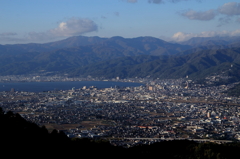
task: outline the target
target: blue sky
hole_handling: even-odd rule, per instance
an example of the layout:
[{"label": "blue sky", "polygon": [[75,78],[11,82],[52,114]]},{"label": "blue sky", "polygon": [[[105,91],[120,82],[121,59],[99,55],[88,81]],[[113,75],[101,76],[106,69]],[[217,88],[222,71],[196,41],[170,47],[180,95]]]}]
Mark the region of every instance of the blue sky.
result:
[{"label": "blue sky", "polygon": [[194,37],[229,36],[240,36],[240,3],[236,1],[222,0],[0,0],[0,19],[1,23],[0,28],[0,44],[33,43],[41,43],[59,40],[73,36],[96,36],[105,37],[120,36],[128,38],[143,36],[153,36],[168,41],[184,41]]}]

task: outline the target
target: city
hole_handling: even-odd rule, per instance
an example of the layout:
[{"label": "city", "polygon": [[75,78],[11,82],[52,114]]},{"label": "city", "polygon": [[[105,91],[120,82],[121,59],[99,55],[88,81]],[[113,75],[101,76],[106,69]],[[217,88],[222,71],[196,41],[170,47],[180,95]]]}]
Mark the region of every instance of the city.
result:
[{"label": "city", "polygon": [[[44,92],[19,92],[12,89],[8,91],[1,92],[0,106],[6,111],[12,111],[19,114],[26,119],[39,125],[44,125],[50,130],[56,129],[65,132],[69,138],[81,138],[108,139],[113,145],[120,146],[129,147],[140,144],[148,144],[164,140],[183,139],[194,140],[202,142],[207,141],[219,142],[220,143],[236,141],[240,140],[240,129],[239,125],[240,105],[240,98],[227,96],[224,92],[233,87],[236,83],[218,86],[199,84],[187,78],[179,79],[164,80],[147,78],[121,79],[117,78],[111,79],[104,79],[110,81],[133,82],[143,83],[143,85],[138,87],[115,87],[100,89],[94,86],[78,88],[73,88],[70,90],[55,90]],[[90,77],[86,78],[76,78],[37,76],[1,76],[0,81],[23,81],[27,82],[34,81],[63,81],[102,80]],[[212,83],[222,78],[230,78],[225,76],[215,75],[217,76],[206,77],[207,83]]]}]

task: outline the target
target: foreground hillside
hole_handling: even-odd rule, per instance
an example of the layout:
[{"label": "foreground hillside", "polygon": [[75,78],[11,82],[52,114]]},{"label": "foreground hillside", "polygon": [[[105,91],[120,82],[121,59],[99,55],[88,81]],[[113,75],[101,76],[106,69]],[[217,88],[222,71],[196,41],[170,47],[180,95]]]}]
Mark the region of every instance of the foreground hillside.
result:
[{"label": "foreground hillside", "polygon": [[44,126],[40,127],[33,123],[25,120],[19,114],[15,114],[11,112],[4,112],[0,107],[0,124],[1,130],[0,135],[0,139],[2,147],[1,152],[8,155],[10,157],[19,157],[32,158],[33,156],[44,157],[80,157],[87,156],[91,158],[94,157],[100,157],[111,158],[115,156],[122,157],[156,157],[161,158],[192,159],[190,158],[208,159],[239,158],[238,153],[240,149],[240,144],[238,143],[220,145],[212,143],[203,143],[201,144],[190,141],[172,141],[156,143],[151,145],[143,145],[130,148],[127,149],[119,147],[115,147],[103,140],[93,141],[89,139],[69,139],[64,133],[53,130],[50,134]]},{"label": "foreground hillside", "polygon": [[[101,141],[103,142],[93,142],[87,139],[79,139],[71,140],[62,132],[58,132],[57,130],[53,130],[50,134],[44,126],[40,127],[33,123],[29,122],[22,118],[19,114],[15,114],[11,112],[4,113],[0,107],[0,125],[1,129],[0,134],[0,140],[2,147],[1,152],[13,157],[19,157],[24,156],[28,158],[35,156],[42,157],[52,156],[53,157],[62,157],[73,156],[71,157],[82,155],[89,155],[93,156],[102,155],[108,154],[108,151],[114,151],[119,149],[112,146],[107,142]],[[91,153],[94,152],[94,154]]]}]

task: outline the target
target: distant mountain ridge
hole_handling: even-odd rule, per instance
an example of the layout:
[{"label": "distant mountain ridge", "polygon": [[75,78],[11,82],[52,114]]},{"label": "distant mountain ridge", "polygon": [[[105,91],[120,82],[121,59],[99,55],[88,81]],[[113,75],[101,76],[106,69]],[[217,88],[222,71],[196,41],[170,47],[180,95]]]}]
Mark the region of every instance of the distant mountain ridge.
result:
[{"label": "distant mountain ridge", "polygon": [[5,45],[0,45],[0,75],[19,74],[26,74],[36,72],[40,70],[53,71],[59,71],[70,68],[80,67],[99,62],[127,56],[150,55],[167,55],[176,54],[191,47],[183,45],[177,44],[172,44],[156,38],[150,37],[141,37],[128,39],[120,37],[105,38],[93,37],[86,37],[80,36],[78,37],[73,37],[60,41],[43,44],[27,44]]},{"label": "distant mountain ridge", "polygon": [[[150,76],[153,78],[182,78],[188,76],[197,78],[206,76],[214,73],[218,73],[222,71],[229,71],[232,64],[236,70],[240,69],[240,48],[237,49],[210,50],[205,50],[201,51],[191,54],[179,56],[148,56],[150,55],[125,57],[105,62],[95,64],[76,69],[68,70],[69,74],[73,76],[79,74],[83,75],[100,76],[104,76],[109,78],[118,77],[124,78],[129,77],[145,77]],[[240,74],[240,72],[235,71],[236,75]]]},{"label": "distant mountain ridge", "polygon": [[233,45],[234,43],[238,43],[240,42],[240,38],[239,36],[235,36],[231,37],[227,36],[223,37],[218,37],[218,36],[216,37],[194,37],[186,41],[180,43],[180,44],[193,46],[195,47],[211,45],[213,46],[214,45]]},{"label": "distant mountain ridge", "polygon": [[236,64],[236,68],[240,62],[239,54],[240,50],[238,45],[240,42],[240,37],[225,38],[193,38],[181,44],[167,42],[158,38],[148,37],[125,38],[117,36],[110,38],[76,36],[59,41],[42,44],[33,44],[0,45],[0,75],[12,75],[36,73],[40,71],[52,71],[60,74],[67,73],[71,76],[86,76],[88,75],[106,77],[143,77],[150,76],[154,78],[180,78],[187,75],[194,77],[205,76],[214,72],[223,70],[225,65]]}]

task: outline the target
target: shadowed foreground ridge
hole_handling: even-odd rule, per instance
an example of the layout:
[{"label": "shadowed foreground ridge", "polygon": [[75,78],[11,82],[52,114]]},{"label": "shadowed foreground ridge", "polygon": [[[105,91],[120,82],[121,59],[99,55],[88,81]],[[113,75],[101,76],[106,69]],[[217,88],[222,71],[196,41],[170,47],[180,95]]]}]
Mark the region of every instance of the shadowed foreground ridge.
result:
[{"label": "shadowed foreground ridge", "polygon": [[23,118],[17,113],[15,114],[10,111],[6,113],[0,107],[0,125],[1,129],[0,134],[0,141],[3,148],[1,148],[1,152],[7,153],[11,154],[15,156],[21,156],[23,155],[27,157],[32,155],[26,155],[30,153],[44,156],[49,155],[61,157],[64,156],[73,156],[78,155],[81,153],[94,156],[95,154],[102,155],[106,153],[112,149],[118,149],[110,145],[110,143],[103,141],[94,142],[88,139],[74,139],[72,140],[66,136],[63,132],[58,132],[57,130],[53,130],[50,134],[44,126],[40,127],[34,123],[27,121]]},{"label": "shadowed foreground ridge", "polygon": [[103,157],[108,158],[129,156],[136,157],[147,157],[164,158],[189,159],[193,158],[206,159],[212,159],[239,158],[240,143],[223,144],[221,145],[213,143],[198,143],[191,141],[183,140],[185,141],[166,141],[149,145],[142,145],[126,149],[121,147],[113,147],[109,142],[102,140],[95,141],[88,139],[70,139],[62,132],[54,130],[50,133],[48,131],[44,126],[40,127],[34,123],[27,121],[17,113],[15,114],[10,111],[5,113],[0,107],[0,132],[1,152],[13,156],[19,157],[23,156],[29,158],[34,156],[45,157],[49,156],[56,157],[75,157],[80,158],[84,156],[93,157]]}]

